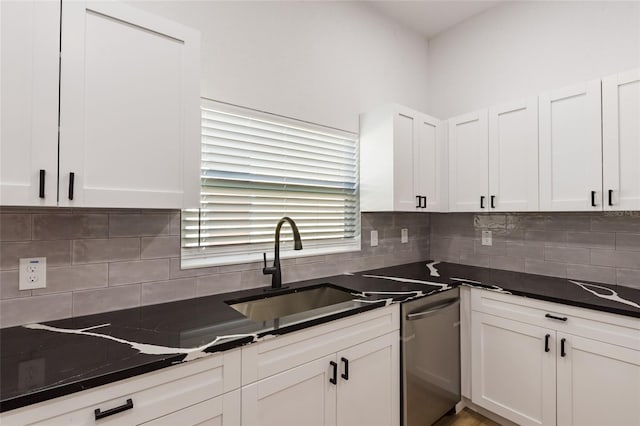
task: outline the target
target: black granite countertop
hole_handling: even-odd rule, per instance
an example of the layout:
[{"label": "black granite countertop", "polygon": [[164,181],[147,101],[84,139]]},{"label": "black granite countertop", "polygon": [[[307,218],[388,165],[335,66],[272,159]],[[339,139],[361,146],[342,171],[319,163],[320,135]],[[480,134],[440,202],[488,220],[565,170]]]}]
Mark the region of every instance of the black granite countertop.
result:
[{"label": "black granite countertop", "polygon": [[640,290],[631,288],[446,263],[424,261],[352,274],[346,274],[290,284],[290,290],[326,283],[352,290],[354,301],[342,303],[340,311],[318,318],[316,312],[308,316],[298,315],[260,323],[249,320],[227,305],[228,301],[264,295],[263,289],[254,289],[187,300],[0,330],[0,412],[13,409],[130,377],[256,341],[265,335],[282,334],[386,305],[425,296],[464,284],[491,290],[640,318]]}]

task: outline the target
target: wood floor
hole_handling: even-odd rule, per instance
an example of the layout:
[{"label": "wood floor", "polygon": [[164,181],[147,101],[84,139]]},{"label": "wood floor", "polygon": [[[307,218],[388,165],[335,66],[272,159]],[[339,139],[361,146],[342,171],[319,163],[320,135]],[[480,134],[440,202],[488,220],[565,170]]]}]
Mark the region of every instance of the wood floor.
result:
[{"label": "wood floor", "polygon": [[447,415],[434,424],[433,426],[499,426],[499,424],[467,408],[466,408],[456,415]]}]

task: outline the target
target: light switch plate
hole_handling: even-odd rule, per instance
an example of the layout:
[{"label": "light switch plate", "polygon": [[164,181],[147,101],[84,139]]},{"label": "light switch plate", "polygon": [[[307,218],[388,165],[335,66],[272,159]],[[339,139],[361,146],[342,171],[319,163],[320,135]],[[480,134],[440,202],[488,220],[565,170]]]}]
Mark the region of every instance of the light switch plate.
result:
[{"label": "light switch plate", "polygon": [[373,247],[378,246],[378,231],[376,230],[372,230],[371,233],[371,246]]},{"label": "light switch plate", "polygon": [[485,246],[492,246],[492,231],[482,231],[482,245]]},{"label": "light switch plate", "polygon": [[401,231],[401,243],[408,243],[408,229],[406,228],[402,228]]},{"label": "light switch plate", "polygon": [[46,257],[38,257],[34,258],[23,258],[19,260],[19,290],[26,290],[44,288],[46,287]]}]

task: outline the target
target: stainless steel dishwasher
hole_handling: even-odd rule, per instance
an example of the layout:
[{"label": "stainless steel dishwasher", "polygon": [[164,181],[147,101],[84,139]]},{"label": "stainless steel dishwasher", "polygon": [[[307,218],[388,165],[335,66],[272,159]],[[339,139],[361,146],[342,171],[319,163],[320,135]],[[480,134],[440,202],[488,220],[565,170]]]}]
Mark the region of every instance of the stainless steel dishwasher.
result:
[{"label": "stainless steel dishwasher", "polygon": [[455,288],[447,291],[402,304],[402,386],[403,426],[427,426],[432,424],[454,407],[460,400],[460,332],[459,289]]}]

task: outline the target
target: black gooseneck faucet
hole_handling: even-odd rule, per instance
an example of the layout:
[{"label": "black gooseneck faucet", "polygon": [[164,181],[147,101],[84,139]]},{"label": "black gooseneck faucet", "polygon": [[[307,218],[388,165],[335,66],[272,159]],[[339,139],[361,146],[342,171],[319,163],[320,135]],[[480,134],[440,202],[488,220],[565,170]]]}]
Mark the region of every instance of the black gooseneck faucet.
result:
[{"label": "black gooseneck faucet", "polygon": [[277,224],[275,232],[275,237],[274,260],[273,266],[267,268],[266,253],[263,253],[264,265],[263,270],[263,274],[268,275],[272,275],[272,284],[270,288],[265,289],[265,291],[270,290],[279,290],[287,287],[282,287],[281,269],[280,260],[280,233],[282,225],[287,221],[292,228],[294,241],[294,250],[302,250],[302,244],[298,228],[294,221],[288,217],[283,217]]}]

